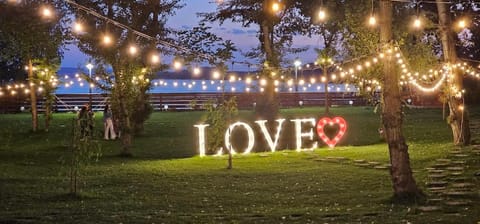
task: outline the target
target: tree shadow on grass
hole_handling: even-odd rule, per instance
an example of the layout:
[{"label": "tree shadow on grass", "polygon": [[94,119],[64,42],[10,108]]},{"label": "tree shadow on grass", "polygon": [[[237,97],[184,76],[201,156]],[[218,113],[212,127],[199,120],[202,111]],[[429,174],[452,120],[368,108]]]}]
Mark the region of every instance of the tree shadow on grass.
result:
[{"label": "tree shadow on grass", "polygon": [[98,199],[98,197],[88,193],[82,192],[78,192],[76,193],[67,193],[57,194],[53,196],[46,197],[40,200],[50,202],[70,202],[81,201]]},{"label": "tree shadow on grass", "polygon": [[399,205],[406,205],[404,206],[413,205],[425,205],[427,202],[427,196],[422,192],[418,192],[420,193],[415,193],[399,195],[393,195],[389,198],[384,201],[384,203],[387,203]]}]

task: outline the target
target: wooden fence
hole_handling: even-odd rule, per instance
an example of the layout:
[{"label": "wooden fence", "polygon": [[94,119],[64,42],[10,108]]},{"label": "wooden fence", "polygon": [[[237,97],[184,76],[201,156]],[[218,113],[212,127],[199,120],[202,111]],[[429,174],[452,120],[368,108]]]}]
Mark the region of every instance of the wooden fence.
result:
[{"label": "wooden fence", "polygon": [[[254,108],[258,97],[262,96],[258,93],[159,93],[152,93],[150,96],[150,101],[155,111],[161,111],[165,110],[170,111],[202,110],[205,104],[210,103],[217,103],[222,101],[222,98],[227,99],[232,97],[236,97],[239,109],[250,109]],[[323,93],[278,93],[279,104],[281,108],[287,108],[303,106],[307,107],[316,106],[325,106],[325,97]],[[57,94],[54,109],[57,112],[69,112],[77,110],[89,102],[89,94]],[[27,96],[18,96],[6,96],[0,97],[0,113],[14,113],[29,110],[30,106]],[[348,93],[330,93],[331,105],[366,105],[366,100],[354,94]],[[92,94],[92,108],[96,111],[103,110],[104,105],[108,102],[110,96],[103,94]],[[39,97],[37,105],[39,111],[43,111],[44,100]]]}]

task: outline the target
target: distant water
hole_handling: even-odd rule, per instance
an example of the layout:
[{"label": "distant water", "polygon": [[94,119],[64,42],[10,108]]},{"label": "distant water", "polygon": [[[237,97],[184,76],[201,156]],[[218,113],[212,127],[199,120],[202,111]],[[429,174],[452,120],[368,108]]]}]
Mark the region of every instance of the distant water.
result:
[{"label": "distant water", "polygon": [[[156,79],[151,81],[152,85],[151,93],[205,93],[228,92],[259,92],[261,88],[256,80],[248,84],[244,81],[237,81],[205,80],[183,79]],[[59,78],[62,84],[58,86],[56,93],[59,94],[84,94],[89,93],[89,87],[87,82],[79,80],[75,77],[75,73],[77,73],[78,69],[72,68],[62,68],[59,72]],[[324,83],[306,83],[302,85],[298,85],[298,92],[324,92]],[[357,88],[352,85],[338,84],[329,84],[329,91],[334,92],[357,92]],[[295,86],[289,86],[285,83],[280,83],[277,87],[280,92],[295,92]],[[95,87],[91,89],[93,93],[104,93],[101,89]]]},{"label": "distant water", "polygon": [[[255,80],[251,84],[247,84],[243,81],[238,81],[232,82],[228,81],[222,82],[218,80],[201,80],[169,79],[167,80],[152,80],[152,86],[151,93],[203,93],[228,92],[259,92],[261,88]],[[87,82],[74,80],[72,81],[62,82],[67,84],[63,84],[59,86],[56,92],[58,94],[82,94],[89,93],[89,88]],[[324,83],[318,83],[316,84],[306,84],[298,86],[298,92],[324,92]],[[329,92],[357,92],[357,89],[351,85],[347,86],[344,84],[329,84]],[[285,83],[281,83],[278,87],[280,92],[294,92],[294,87],[286,85]],[[95,87],[91,89],[93,93],[104,93],[101,89]]]}]

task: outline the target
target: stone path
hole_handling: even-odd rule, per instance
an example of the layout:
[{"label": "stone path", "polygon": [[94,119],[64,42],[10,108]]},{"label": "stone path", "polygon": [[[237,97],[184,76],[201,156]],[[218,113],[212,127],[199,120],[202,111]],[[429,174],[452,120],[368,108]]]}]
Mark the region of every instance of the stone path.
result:
[{"label": "stone path", "polygon": [[[416,208],[421,212],[428,212],[439,211],[448,214],[460,214],[463,210],[467,210],[474,203],[479,203],[480,193],[480,171],[472,170],[471,165],[480,161],[480,145],[474,145],[466,148],[457,147],[451,150],[447,158],[437,159],[432,167],[427,167],[426,192],[428,196],[428,200],[426,205]],[[314,161],[335,163],[353,165],[358,167],[388,171],[392,165],[374,161],[370,161],[362,159],[353,160],[343,157],[321,157],[314,154],[305,157]]]},{"label": "stone path", "polygon": [[480,144],[479,146],[465,147],[466,148],[457,147],[451,150],[448,157],[444,159],[437,159],[433,166],[426,168],[428,173],[426,182],[428,198],[427,205],[419,208],[420,211],[432,211],[441,210],[445,213],[459,213],[463,210],[467,209],[478,199],[479,195],[478,191],[479,187],[474,178],[469,172],[470,164],[476,162],[480,157]]},{"label": "stone path", "polygon": [[[447,158],[437,159],[434,165],[426,168],[427,172],[426,191],[428,198],[427,205],[420,206],[416,209],[421,212],[442,212],[446,214],[459,214],[463,211],[467,210],[474,204],[480,203],[480,170],[478,170],[480,159],[480,119],[470,121],[471,134],[472,138],[472,146],[466,147],[456,147],[450,150]],[[305,157],[314,161],[347,164],[365,168],[381,170],[389,170],[392,165],[374,161],[370,161],[363,159],[352,160],[344,157],[321,157],[314,154]]]},{"label": "stone path", "polygon": [[473,114],[473,112],[470,116],[471,120],[470,119],[470,124],[471,136],[472,144],[475,144],[480,145],[480,119],[471,119],[474,117],[480,117],[480,114]]}]

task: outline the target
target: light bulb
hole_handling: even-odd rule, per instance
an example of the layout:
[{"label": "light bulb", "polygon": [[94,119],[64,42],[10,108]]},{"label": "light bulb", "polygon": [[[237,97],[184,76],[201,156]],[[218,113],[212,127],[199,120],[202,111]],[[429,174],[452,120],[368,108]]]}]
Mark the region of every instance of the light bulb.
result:
[{"label": "light bulb", "polygon": [[198,76],[201,72],[200,68],[196,67],[193,69],[193,71],[194,75]]},{"label": "light bulb", "polygon": [[41,12],[44,17],[48,18],[52,17],[53,13],[52,12],[49,8],[45,7],[41,9]]},{"label": "light bulb", "polygon": [[105,34],[103,38],[103,42],[106,46],[107,45],[111,44],[112,40],[110,36],[106,34],[106,36]]},{"label": "light bulb", "polygon": [[178,61],[174,61],[173,65],[174,69],[178,70],[181,69],[182,65],[182,63]]},{"label": "light bulb", "polygon": [[463,19],[458,22],[458,27],[463,29],[466,28],[467,24],[465,20]]},{"label": "light bulb", "polygon": [[422,24],[420,18],[417,17],[414,22],[413,25],[415,28],[420,28]]},{"label": "light bulb", "polygon": [[129,48],[129,52],[131,55],[135,55],[138,51],[137,47],[133,45],[132,44]]},{"label": "light bulb", "polygon": [[274,4],[273,2],[272,9],[274,12],[278,12],[280,10],[280,6],[279,3],[275,2]]},{"label": "light bulb", "polygon": [[151,62],[155,64],[159,63],[160,59],[160,57],[158,55],[154,54],[153,56],[152,54],[151,61]]},{"label": "light bulb", "polygon": [[83,27],[81,23],[77,22],[75,22],[73,27],[74,31],[74,32],[79,33],[83,32]]},{"label": "light bulb", "polygon": [[327,15],[325,11],[323,10],[325,9],[320,9],[319,14],[318,12],[318,17],[320,21],[324,21],[326,19]]},{"label": "light bulb", "polygon": [[376,20],[375,16],[373,15],[371,15],[369,19],[369,25],[374,26],[375,26],[377,21]]}]

